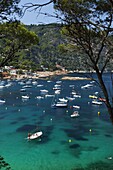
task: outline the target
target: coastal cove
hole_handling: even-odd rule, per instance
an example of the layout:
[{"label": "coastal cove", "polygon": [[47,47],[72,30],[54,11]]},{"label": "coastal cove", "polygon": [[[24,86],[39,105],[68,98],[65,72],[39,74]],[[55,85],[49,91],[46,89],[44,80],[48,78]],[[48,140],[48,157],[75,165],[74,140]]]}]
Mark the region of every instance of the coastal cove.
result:
[{"label": "coastal cove", "polygon": [[[0,80],[3,86],[0,90],[0,98],[6,102],[0,104],[0,131],[2,138],[0,138],[0,154],[4,159],[5,162],[9,164],[12,170],[83,170],[90,170],[94,169],[101,170],[113,169],[113,126],[111,122],[106,108],[104,102],[100,105],[93,105],[92,102],[93,99],[89,97],[91,95],[102,96],[102,92],[95,82],[88,78],[87,73],[68,73],[55,76],[49,76],[34,78],[32,77],[21,79],[21,77],[17,79],[10,79]],[[67,108],[52,108],[51,104],[54,100],[58,100],[60,98],[64,99],[69,99]],[[38,131],[44,132],[40,138],[33,140],[26,140],[28,133],[32,134]],[[104,75],[104,81],[106,82],[106,86],[109,86],[110,80],[108,77],[109,72]],[[74,111],[78,111],[80,116],[71,118],[71,116]],[[56,88],[59,88],[60,94],[55,93]],[[23,99],[22,96],[29,96],[29,99]],[[89,88],[81,88],[89,84]],[[96,76],[93,72],[93,77],[96,78]],[[25,91],[20,90],[25,88]]]}]

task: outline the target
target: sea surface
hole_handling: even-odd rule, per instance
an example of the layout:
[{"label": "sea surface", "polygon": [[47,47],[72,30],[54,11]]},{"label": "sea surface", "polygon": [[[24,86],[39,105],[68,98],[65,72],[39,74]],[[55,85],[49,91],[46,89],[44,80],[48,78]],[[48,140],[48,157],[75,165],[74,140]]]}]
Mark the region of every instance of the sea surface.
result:
[{"label": "sea surface", "polygon": [[[78,80],[74,81],[65,80],[61,81],[61,77],[60,76],[50,80],[36,80],[35,83],[33,79],[27,80],[13,80],[9,81],[5,80],[3,83],[4,87],[0,89],[0,99],[4,99],[6,102],[0,105],[0,164],[0,168],[4,170],[5,168],[12,167],[8,169],[15,170],[95,170],[93,169],[100,170],[106,168],[109,170],[113,170],[113,126],[110,119],[104,103],[101,105],[93,105],[92,100],[88,95],[95,95],[102,96],[102,93],[99,87],[94,82],[87,80]],[[73,97],[72,92],[75,92],[82,97],[77,97],[73,100],[69,100],[67,108],[52,108],[51,105],[53,102],[59,98]],[[39,138],[34,140],[27,140],[28,133],[34,133],[38,131],[42,131],[43,135]],[[56,93],[53,89],[57,83],[61,89],[61,93],[55,95],[55,97],[50,96],[46,96],[46,94],[53,95]],[[71,114],[76,110],[79,112],[80,117],[71,117]],[[107,87],[110,83],[107,73],[104,77]],[[92,87],[85,89],[80,88],[87,84],[91,84]],[[31,98],[22,100],[22,95],[27,95]],[[69,76],[85,76],[82,74],[72,74]],[[42,94],[40,90],[48,90],[48,93]],[[80,106],[80,109],[73,109],[73,105]],[[27,89],[24,93],[19,90],[23,88]],[[41,99],[37,98],[37,96],[41,96]],[[3,168],[1,165],[5,164]],[[8,84],[10,86],[4,86]]]}]

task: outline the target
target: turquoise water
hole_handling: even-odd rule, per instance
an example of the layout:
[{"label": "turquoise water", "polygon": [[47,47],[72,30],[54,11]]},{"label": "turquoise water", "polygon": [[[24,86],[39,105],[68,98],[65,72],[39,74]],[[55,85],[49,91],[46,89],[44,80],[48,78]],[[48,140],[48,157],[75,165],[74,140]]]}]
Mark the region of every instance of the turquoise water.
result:
[{"label": "turquoise water", "polygon": [[[36,96],[40,96],[40,89],[45,89],[49,91],[48,94],[54,94],[53,88],[57,81],[55,79],[49,82],[45,80],[37,80],[37,83],[44,85],[41,87],[37,87],[37,85],[33,85],[31,79],[31,88],[27,88],[25,92],[20,92],[21,86],[17,80],[13,80],[11,86],[7,88],[0,89],[0,97],[6,100],[5,104],[0,105],[0,132],[1,136],[0,141],[0,154],[4,159],[10,165],[13,170],[73,170],[79,168],[86,168],[90,165],[97,165],[97,162],[101,162],[109,165],[113,163],[113,159],[109,160],[108,158],[113,156],[113,126],[110,121],[108,113],[103,103],[101,106],[92,105],[91,102],[92,101],[88,96],[93,94],[98,91],[100,94],[100,89],[94,84],[92,88],[88,89],[81,89],[81,86],[91,82],[86,80],[76,81],[65,81],[67,80],[61,82],[61,94],[57,97],[63,97],[70,96],[71,90],[76,90],[81,96],[81,98],[77,98],[73,101],[69,101],[68,108],[57,108],[55,109],[51,108],[51,103],[54,98],[48,97],[44,97],[44,99],[36,99]],[[26,140],[27,135],[29,132],[33,133],[37,131],[37,130],[41,130],[43,133],[42,138],[31,141]],[[80,116],[76,118],[71,118],[70,116],[74,110],[71,106],[79,104],[80,108],[79,112]],[[21,96],[27,93],[31,98],[23,101]],[[109,83],[109,80],[105,77],[106,82]],[[100,116],[98,116],[98,112],[100,112]]]}]

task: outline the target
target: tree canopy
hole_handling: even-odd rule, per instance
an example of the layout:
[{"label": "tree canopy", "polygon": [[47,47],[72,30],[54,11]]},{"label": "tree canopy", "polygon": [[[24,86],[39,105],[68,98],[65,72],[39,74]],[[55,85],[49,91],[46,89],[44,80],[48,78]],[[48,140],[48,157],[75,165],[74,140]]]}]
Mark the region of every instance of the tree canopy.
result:
[{"label": "tree canopy", "polygon": [[18,57],[21,51],[21,50],[29,48],[31,45],[38,44],[39,40],[37,36],[34,32],[28,31],[23,25],[18,22],[11,22],[0,24],[0,30],[2,37],[1,35],[0,44],[0,52],[1,56],[0,61],[0,67],[5,65],[9,62],[13,60],[17,57]]},{"label": "tree canopy", "polygon": [[18,2],[19,4],[20,0],[0,0],[0,22],[3,22],[5,19],[5,21],[9,19],[9,17],[12,17],[10,19],[15,17],[13,16],[18,13],[19,15],[21,12],[21,11],[18,6]]}]

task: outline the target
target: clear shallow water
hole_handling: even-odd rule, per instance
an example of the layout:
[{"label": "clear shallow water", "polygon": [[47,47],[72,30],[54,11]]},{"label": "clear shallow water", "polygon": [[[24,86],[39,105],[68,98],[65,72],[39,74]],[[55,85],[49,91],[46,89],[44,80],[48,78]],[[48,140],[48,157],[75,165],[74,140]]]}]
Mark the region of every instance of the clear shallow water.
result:
[{"label": "clear shallow water", "polygon": [[[76,168],[82,168],[86,167],[90,164],[94,164],[101,161],[109,164],[113,164],[112,160],[107,159],[109,156],[113,157],[113,126],[110,120],[106,109],[104,105],[100,106],[95,106],[91,104],[91,100],[88,96],[93,94],[97,91],[101,91],[94,84],[93,88],[81,90],[81,86],[86,84],[90,82],[85,80],[81,81],[62,81],[61,85],[62,89],[61,93],[58,97],[64,97],[69,96],[73,89],[70,85],[74,85],[74,88],[82,97],[69,102],[68,108],[59,108],[55,109],[51,108],[51,103],[53,99],[49,97],[40,100],[35,97],[40,95],[40,89],[47,89],[49,94],[54,94],[53,86],[56,84],[56,79],[49,83],[45,80],[37,80],[38,84],[43,84],[43,87],[38,87],[33,84],[31,88],[27,88],[27,91],[23,93],[19,92],[22,86],[17,81],[13,81],[13,85],[11,87],[0,89],[0,98],[4,98],[6,100],[6,104],[0,105],[0,133],[2,137],[0,139],[0,155],[4,157],[5,161],[9,163],[13,170],[68,170],[72,170]],[[40,140],[28,141],[25,139],[30,131],[32,133],[37,131],[37,129],[43,131],[43,135]],[[73,113],[72,105],[80,105],[81,107],[79,111],[80,117],[76,118],[72,118],[69,116]],[[30,96],[30,100],[23,101],[21,97],[23,94],[27,94]],[[98,116],[97,112],[100,112],[100,116]],[[107,83],[109,81],[106,76]]]}]

